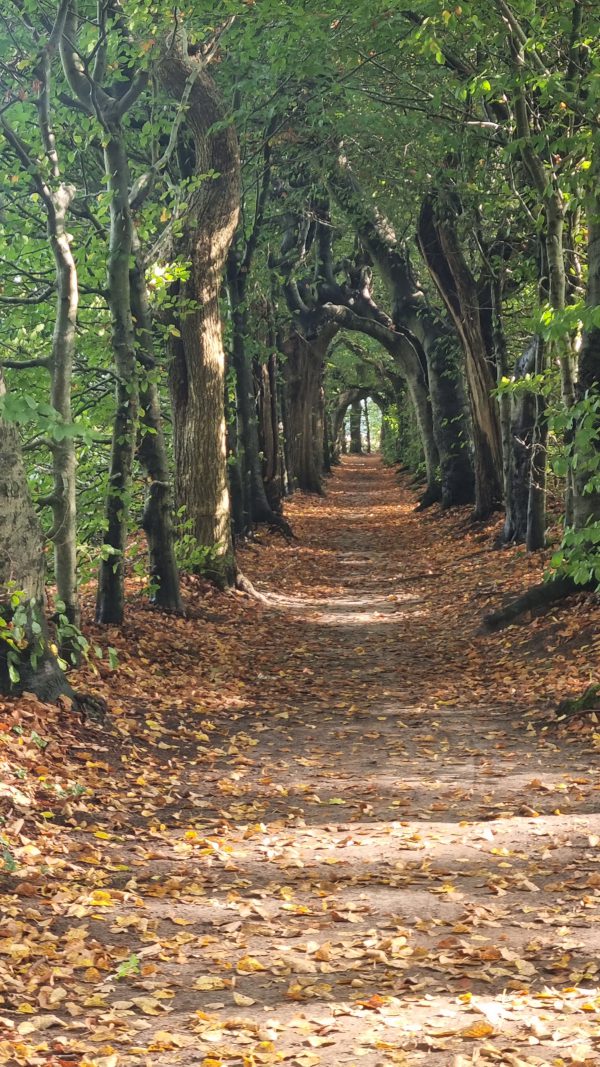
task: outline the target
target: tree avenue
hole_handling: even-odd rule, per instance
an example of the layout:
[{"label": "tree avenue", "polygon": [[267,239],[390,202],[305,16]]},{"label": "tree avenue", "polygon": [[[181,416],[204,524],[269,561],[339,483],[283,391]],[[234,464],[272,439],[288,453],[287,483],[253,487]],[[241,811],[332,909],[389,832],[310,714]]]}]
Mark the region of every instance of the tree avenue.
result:
[{"label": "tree avenue", "polygon": [[118,626],[127,620],[128,582],[143,586],[156,611],[183,613],[180,574],[201,573],[222,587],[252,590],[236,562],[236,545],[263,524],[290,538],[284,499],[295,491],[323,494],[339,455],[379,447],[385,462],[409,468],[420,491],[420,509],[465,506],[469,521],[499,520],[499,543],[519,542],[532,552],[547,547],[549,528],[555,549],[548,581],[490,621],[498,625],[521,610],[600,583],[600,13],[595,3],[466,0],[455,6],[427,0],[407,9],[377,1],[290,4],[281,0],[198,0],[179,9],[158,0],[7,0],[0,15],[0,309],[0,689],[7,694],[31,690],[52,701],[71,691],[64,673],[89,653],[80,611],[80,590],[96,582],[96,622]]}]

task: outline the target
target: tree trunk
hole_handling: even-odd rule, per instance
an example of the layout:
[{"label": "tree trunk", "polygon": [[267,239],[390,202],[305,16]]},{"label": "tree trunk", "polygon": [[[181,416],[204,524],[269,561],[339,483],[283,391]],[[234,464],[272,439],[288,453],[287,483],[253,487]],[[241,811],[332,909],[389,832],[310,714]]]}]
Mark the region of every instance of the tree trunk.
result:
[{"label": "tree trunk", "polygon": [[466,356],[466,372],[470,402],[475,474],[475,516],[480,519],[485,518],[500,506],[502,499],[502,448],[498,406],[492,394],[496,384],[488,333],[483,318],[478,287],[468,266],[454,227],[447,212],[442,216],[434,200],[427,198],[423,205],[420,224],[421,248],[429,269],[452,318],[463,345]]},{"label": "tree trunk", "polygon": [[[4,624],[0,630],[0,693],[12,695],[31,690],[42,701],[53,702],[62,694],[72,694],[71,689],[50,648],[44,612],[44,585],[45,567],[42,532],[29,494],[17,428],[0,419],[0,616]],[[20,619],[26,647],[16,649],[10,645],[12,625],[19,625]],[[5,394],[4,382],[0,371],[0,398]],[[18,598],[18,604],[10,603],[13,595]]]},{"label": "tree trunk", "polygon": [[288,377],[284,367],[282,373],[277,376],[277,391],[278,407],[281,417],[280,457],[282,476],[282,485],[284,497],[290,495],[295,491],[292,470],[292,453],[290,443],[291,438],[290,421],[287,394],[287,385]]},{"label": "tree trunk", "polygon": [[[536,394],[528,389],[519,392],[510,399],[509,415],[510,419],[510,459],[509,472],[510,480],[506,496],[506,510],[503,540],[523,543],[527,541],[529,501],[533,474],[532,465],[536,420]],[[515,381],[523,380],[527,375],[534,375],[536,365],[540,365],[541,359],[539,348],[544,344],[540,336],[535,336],[517,363],[514,376]],[[535,520],[535,524],[539,529],[539,515]],[[540,500],[536,502],[539,510]]]},{"label": "tree trunk", "polygon": [[[533,391],[523,386],[517,390],[502,388],[503,384],[511,378],[502,311],[502,280],[500,274],[493,279],[491,287],[493,341],[498,384],[500,388],[499,405],[503,460],[503,478],[505,517],[502,539],[505,543],[524,543],[528,539],[528,515],[538,530],[540,501],[533,498],[529,508],[532,479],[532,462],[534,439],[536,431],[536,397]],[[536,334],[517,361],[512,379],[513,383],[526,380],[544,360],[541,351],[543,340]]]},{"label": "tree trunk", "polygon": [[137,453],[148,480],[143,522],[149,550],[149,570],[152,587],[152,601],[163,610],[178,613],[183,611],[180,591],[179,574],[175,553],[175,539],[173,523],[173,503],[170,472],[162,424],[159,391],[152,373],[155,367],[152,320],[137,239],[134,237],[134,256],[130,272],[130,292],[136,344],[136,357],[141,366],[139,394],[140,402],[140,440]]},{"label": "tree trunk", "polygon": [[276,353],[271,353],[267,362],[260,365],[260,445],[263,456],[263,478],[266,494],[271,510],[277,514],[281,513],[283,494],[284,496],[281,447],[279,428],[278,395],[277,381],[278,371]]},{"label": "tree trunk", "polygon": [[[48,217],[49,236],[56,267],[57,295],[57,310],[54,331],[51,364],[51,402],[67,427],[72,423],[71,396],[73,361],[75,352],[78,297],[77,270],[66,229],[67,212],[75,191],[72,187],[61,185],[52,197],[53,208]],[[79,627],[80,615],[77,583],[76,458],[75,442],[72,436],[67,435],[61,440],[53,442],[52,457],[54,486],[52,497],[53,524],[51,538],[54,544],[54,560],[57,595],[64,605],[64,613],[72,624]],[[77,657],[76,650],[70,645],[63,652]]]},{"label": "tree trunk", "polygon": [[[546,152],[537,146],[540,131],[536,120],[532,125],[532,101],[527,98],[522,77],[527,61],[523,42],[513,30],[509,36],[511,62],[516,76],[514,109],[515,125],[523,167],[523,173],[532,183],[528,192],[534,192],[543,208],[543,250],[547,267],[547,279],[540,270],[539,287],[540,295],[548,300],[550,307],[560,314],[565,308],[567,289],[566,285],[565,252],[563,239],[566,203],[560,188],[559,171],[546,163]],[[536,422],[532,452],[532,471],[530,491],[527,547],[531,549],[542,548],[545,542],[545,508],[547,441],[548,430],[543,397],[539,394],[535,397],[536,411]],[[538,352],[536,374],[542,374],[555,353],[561,368],[561,390],[565,409],[571,408],[574,400],[573,357],[570,339],[566,333],[558,344],[551,342],[547,362],[543,347]],[[571,515],[573,508],[573,472],[569,465],[565,503],[566,515]]]},{"label": "tree trunk", "polygon": [[257,414],[257,401],[250,357],[246,350],[246,338],[248,334],[248,317],[246,305],[246,275],[241,273],[235,255],[230,254],[227,261],[227,284],[231,313],[231,361],[235,372],[237,405],[240,433],[238,452],[241,475],[246,487],[245,496],[248,500],[249,524],[273,522],[276,517],[268,501],[263,476]]},{"label": "tree trunk", "polygon": [[548,431],[541,404],[540,398],[536,396],[537,408],[532,447],[527,520],[526,546],[529,551],[535,551],[545,547],[546,535],[546,468]]},{"label": "tree trunk", "polygon": [[116,121],[105,132],[105,168],[110,196],[110,213],[111,221],[108,260],[108,299],[112,324],[112,344],[117,381],[108,488],[105,509],[105,532],[103,540],[103,554],[100,566],[96,606],[96,621],[106,624],[121,624],[124,612],[124,569],[127,544],[129,501],[138,409],[138,391],[133,323],[130,303],[129,272],[132,253],[133,229],[129,200],[129,169],[124,136],[120,122]]},{"label": "tree trunk", "polygon": [[[177,504],[184,507],[198,543],[213,549],[213,575],[223,586],[233,584],[235,573],[230,521],[224,398],[225,386],[225,360],[219,299],[223,272],[238,220],[240,196],[240,173],[238,143],[233,126],[225,118],[218,90],[204,70],[196,71],[196,60],[185,55],[180,41],[173,39],[157,66],[157,74],[165,89],[178,101],[187,92],[186,122],[193,136],[196,174],[201,177],[189,200],[176,241],[176,254],[190,263],[189,278],[181,284],[179,309],[175,310],[175,333],[170,342],[172,361],[170,379],[174,424],[174,446]],[[191,90],[189,80],[195,76]]]},{"label": "tree trunk", "polygon": [[350,454],[362,454],[362,438],[361,429],[362,409],[360,400],[352,403],[350,410]]},{"label": "tree trunk", "polygon": [[[581,459],[575,472],[574,489],[574,526],[580,530],[590,523],[600,522],[600,492],[597,488],[600,463],[600,412],[598,408],[600,383],[600,323],[597,310],[600,306],[600,197],[597,192],[600,185],[600,137],[596,134],[593,152],[593,169],[591,179],[591,189],[587,206],[588,228],[588,269],[586,307],[589,315],[596,308],[596,322],[589,321],[584,330],[578,362],[577,400],[581,409],[575,429],[575,442],[577,446],[578,435],[585,435],[580,451]],[[594,478],[593,491],[588,491],[588,484]]]},{"label": "tree trunk", "polygon": [[320,345],[312,344],[294,330],[283,343],[283,352],[286,358],[284,369],[286,383],[287,435],[289,453],[290,473],[293,485],[306,492],[322,493],[323,448],[322,425],[319,415],[324,354]]},{"label": "tree trunk", "polygon": [[368,399],[366,396],[363,401],[364,405],[365,433],[366,443],[366,451],[369,455],[371,452],[371,444],[370,423],[368,405]]},{"label": "tree trunk", "polygon": [[323,432],[323,472],[330,475],[332,471],[332,443],[330,437],[330,427],[329,418],[325,402],[324,390],[321,386],[321,402],[320,406],[321,412],[321,421]]},{"label": "tree trunk", "polygon": [[499,273],[494,277],[491,288],[494,354],[497,376],[497,383],[500,390],[499,401],[499,410],[502,450],[503,472],[503,489],[505,516],[502,538],[503,542],[510,542],[514,538],[515,506],[513,492],[514,454],[512,428],[512,398],[510,393],[501,387],[509,378],[508,355],[506,337],[504,330],[502,301],[503,297],[502,275]]},{"label": "tree trunk", "polygon": [[226,442],[228,458],[228,480],[230,500],[230,508],[233,537],[244,537],[249,529],[250,522],[244,495],[245,487],[242,478],[241,468],[237,449],[239,440],[237,411],[229,412],[226,397]]},{"label": "tree trunk", "polygon": [[387,447],[389,431],[389,428],[385,413],[382,412],[379,452],[384,455]]}]

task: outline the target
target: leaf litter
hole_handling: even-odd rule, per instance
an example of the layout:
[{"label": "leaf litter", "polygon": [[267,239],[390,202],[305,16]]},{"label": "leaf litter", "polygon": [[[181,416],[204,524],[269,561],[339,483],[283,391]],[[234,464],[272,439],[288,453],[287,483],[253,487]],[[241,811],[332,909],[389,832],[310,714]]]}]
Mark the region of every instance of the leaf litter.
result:
[{"label": "leaf litter", "polygon": [[335,474],[325,499],[297,498],[288,507],[299,540],[291,546],[263,533],[241,553],[243,569],[266,595],[266,604],[217,592],[195,578],[186,583],[187,618],[167,619],[147,609],[132,583],[127,624],[119,631],[91,631],[95,640],[118,647],[120,668],[82,672],[77,684],[104,694],[112,709],[106,726],[93,728],[75,722],[69,708],[47,708],[28,696],[0,707],[0,1063],[79,1067],[190,1064],[206,1067],[377,1065],[590,1065],[600,1062],[600,986],[599,971],[600,829],[596,752],[600,735],[594,713],[558,723],[552,713],[561,698],[588,686],[598,608],[587,598],[491,637],[480,633],[480,616],[504,591],[536,581],[544,562],[516,550],[493,551],[495,527],[468,528],[465,512],[415,514],[413,494],[372,458],[351,458]]}]

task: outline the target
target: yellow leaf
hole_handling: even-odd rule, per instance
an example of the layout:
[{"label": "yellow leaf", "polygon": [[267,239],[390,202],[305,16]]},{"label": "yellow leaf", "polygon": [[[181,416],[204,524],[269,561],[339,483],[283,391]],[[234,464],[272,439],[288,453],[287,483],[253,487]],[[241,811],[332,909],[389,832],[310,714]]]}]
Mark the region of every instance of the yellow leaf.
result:
[{"label": "yellow leaf", "polygon": [[250,1006],[255,1004],[256,1002],[253,998],[234,991],[233,994],[233,999],[235,1003],[239,1006]]},{"label": "yellow leaf", "polygon": [[163,1010],[158,1002],[151,997],[145,996],[142,996],[133,998],[133,1002],[144,1014],[154,1016],[161,1014]]},{"label": "yellow leaf", "polygon": [[484,1021],[472,1023],[472,1025],[458,1032],[460,1037],[474,1039],[488,1037],[494,1034],[494,1027],[489,1023]]},{"label": "yellow leaf", "polygon": [[210,991],[223,989],[227,988],[228,984],[224,979],[218,976],[200,976],[193,981],[193,988],[197,990]]},{"label": "yellow leaf", "polygon": [[[102,906],[109,907],[115,905],[110,892],[106,890],[94,890],[90,895],[89,902],[95,906]],[[108,837],[110,835],[104,835]]]},{"label": "yellow leaf", "polygon": [[251,973],[267,970],[257,959],[251,956],[244,956],[237,962],[236,970],[240,973]]},{"label": "yellow leaf", "polygon": [[171,1033],[167,1031],[159,1030],[153,1036],[152,1044],[148,1046],[149,1051],[165,1051],[172,1048],[182,1047],[184,1042],[181,1036]]}]

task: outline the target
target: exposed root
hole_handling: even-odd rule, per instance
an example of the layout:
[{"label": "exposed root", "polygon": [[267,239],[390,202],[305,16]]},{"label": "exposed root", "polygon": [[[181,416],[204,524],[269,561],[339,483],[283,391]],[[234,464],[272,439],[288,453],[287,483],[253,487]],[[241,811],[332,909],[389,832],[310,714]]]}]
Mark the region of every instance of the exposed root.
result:
[{"label": "exposed root", "polygon": [[106,701],[101,697],[88,693],[81,693],[75,692],[73,700],[73,707],[80,716],[81,720],[84,725],[103,725],[109,710]]},{"label": "exposed root", "polygon": [[292,528],[289,524],[283,517],[273,513],[269,519],[265,520],[266,524],[272,532],[281,534],[289,545],[290,544],[297,539]]},{"label": "exposed root", "polygon": [[557,716],[561,718],[570,718],[586,712],[597,710],[600,706],[600,685],[596,684],[591,684],[582,695],[576,698],[572,698],[561,701],[556,710]]},{"label": "exposed root", "polygon": [[586,591],[589,587],[576,585],[570,577],[557,577],[549,581],[535,586],[500,609],[485,616],[483,623],[486,630],[494,631],[502,628],[510,623],[526,612],[545,608],[569,596]]},{"label": "exposed root", "polygon": [[416,509],[418,511],[422,511],[441,501],[441,486],[434,485],[427,488],[427,489],[420,499]]},{"label": "exposed root", "polygon": [[235,576],[235,589],[246,594],[256,600],[263,603],[267,603],[267,597],[255,588],[251,581],[237,568]]}]

